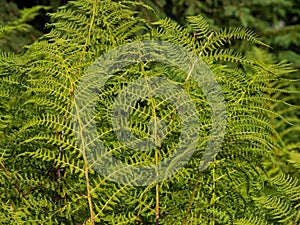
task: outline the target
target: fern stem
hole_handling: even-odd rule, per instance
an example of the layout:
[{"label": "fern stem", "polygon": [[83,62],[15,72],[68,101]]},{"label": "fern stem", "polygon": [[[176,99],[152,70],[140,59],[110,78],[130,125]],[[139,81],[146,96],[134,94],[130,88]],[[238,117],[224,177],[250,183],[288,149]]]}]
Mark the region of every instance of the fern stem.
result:
[{"label": "fern stem", "polygon": [[[157,132],[158,127],[157,126],[157,117],[155,109],[155,104],[154,100],[150,94],[149,99],[152,107],[152,111],[154,122],[153,134],[156,146],[159,144]],[[157,181],[156,186],[156,201],[155,212],[156,216],[155,217],[156,225],[160,224],[159,223],[159,184]],[[155,150],[155,160],[156,176],[158,179],[159,175],[159,171],[158,167],[159,161],[158,150]],[[144,75],[145,73],[144,64],[141,65],[141,70]],[[152,92],[151,91],[151,89],[149,87],[149,85],[147,85],[148,89],[148,93]]]},{"label": "fern stem", "polygon": [[[211,204],[213,209],[215,209],[215,194],[216,182],[215,167],[216,159],[214,159],[214,162],[212,172],[213,183],[212,184],[212,194],[211,201],[210,205]],[[214,214],[210,223],[210,225],[215,225],[214,216]]]},{"label": "fern stem", "polygon": [[207,40],[202,47],[200,53],[199,52],[199,57],[201,57],[203,53],[205,48],[206,48],[214,33],[214,31],[211,31],[211,32],[208,38],[207,39]]},{"label": "fern stem", "polygon": [[[83,126],[82,122],[79,118],[80,136],[80,138],[82,141],[80,148],[81,151],[83,156],[84,164],[84,170],[85,178],[87,193],[88,202],[90,215],[90,221],[92,225],[95,225],[94,218],[95,218],[93,210],[92,200],[91,195],[91,188],[89,182],[89,173],[88,168],[89,170],[88,162],[86,156],[85,144],[83,134],[82,128]],[[77,113],[79,112],[79,111],[76,104],[73,106],[76,107],[76,111]],[[77,118],[78,117],[80,116],[77,114]]]},{"label": "fern stem", "polygon": [[292,225],[296,225],[298,221],[300,218],[300,211],[299,211],[296,216],[295,220],[293,221]]},{"label": "fern stem", "polygon": [[[85,152],[85,149],[83,149],[84,165],[85,169],[85,175],[88,201],[90,214],[90,220],[92,225],[96,224],[95,223],[95,219],[92,202],[90,186],[89,182],[89,178],[88,165]],[[91,20],[88,33],[83,49],[83,51],[86,51],[86,48],[90,40],[90,38],[94,23],[95,23],[95,16],[97,12],[97,0],[95,0],[93,3],[93,8]]]},{"label": "fern stem", "polygon": [[[90,215],[90,221],[92,225],[95,225],[94,218],[95,218],[93,210],[92,200],[91,195],[91,188],[89,182],[89,173],[88,168],[89,170],[88,162],[86,156],[85,144],[84,140],[83,133],[82,129],[83,125],[80,119],[81,118],[79,118],[80,136],[80,138],[82,141],[80,148],[81,151],[83,156],[84,162],[84,170],[85,178],[87,193],[88,202]],[[73,106],[76,107],[76,111],[77,113],[79,112],[79,111],[76,104]],[[77,114],[77,118],[78,117],[80,116]]]},{"label": "fern stem", "polygon": [[89,28],[88,35],[87,35],[83,50],[86,51],[86,48],[90,40],[91,33],[93,28],[93,26],[95,22],[95,16],[97,12],[97,1],[99,0],[95,0],[93,4],[93,8],[91,20]]},{"label": "fern stem", "polygon": [[188,215],[190,212],[192,205],[194,201],[196,192],[198,187],[198,182],[200,178],[202,173],[200,172],[202,171],[198,171],[198,172],[195,183],[194,183],[192,195],[191,194],[190,200],[187,207],[184,219],[183,219],[181,224],[184,225],[186,224]]},{"label": "fern stem", "polygon": [[156,187],[156,211],[155,209],[156,213],[156,225],[159,225],[159,185],[157,182]]},{"label": "fern stem", "polygon": [[[91,194],[90,186],[89,181],[88,169],[88,165],[86,157],[87,156],[84,156],[85,164],[85,171],[86,185],[88,197],[89,208],[90,214],[91,224],[93,225],[95,224],[94,219],[94,215],[92,203]],[[85,155],[85,153],[83,154]]]}]

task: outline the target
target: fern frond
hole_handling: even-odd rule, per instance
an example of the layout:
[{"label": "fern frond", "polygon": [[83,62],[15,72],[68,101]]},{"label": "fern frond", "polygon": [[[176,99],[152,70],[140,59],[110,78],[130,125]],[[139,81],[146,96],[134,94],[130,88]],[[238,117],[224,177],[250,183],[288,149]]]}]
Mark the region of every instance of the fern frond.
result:
[{"label": "fern frond", "polygon": [[[289,144],[285,139],[287,132],[298,131],[299,125],[292,128],[285,116],[292,113],[291,122],[298,123],[297,114],[289,107],[296,98],[292,90],[286,91],[290,80],[281,78],[292,71],[287,64],[262,61],[227,46],[235,40],[242,40],[253,44],[265,46],[252,31],[242,28],[234,28],[212,31],[202,15],[188,17],[189,27],[185,28],[167,19],[161,19],[153,23],[146,22],[130,7],[138,5],[150,10],[144,3],[81,0],[71,1],[52,15],[51,31],[27,48],[22,56],[0,53],[0,152],[0,160],[11,176],[0,168],[0,206],[0,223],[9,221],[2,214],[8,214],[11,222],[30,221],[27,223],[60,224],[72,223],[89,224],[209,224],[290,224],[297,219],[299,208],[299,187],[297,176],[280,173],[277,177],[272,175],[281,171],[277,156],[284,153],[297,170],[299,162],[292,157],[298,156],[298,143]],[[200,171],[208,144],[212,136],[213,116],[209,98],[197,81],[207,77],[211,71],[220,88],[226,104],[226,132],[223,142],[219,144],[220,150],[206,170]],[[169,66],[164,61],[148,59],[148,52],[138,55],[141,50],[149,50],[138,47],[119,56],[120,45],[148,39],[172,42],[172,54],[167,55],[171,62]],[[190,159],[172,176],[158,182],[155,178],[164,176],[175,166],[183,164],[177,157],[162,171],[157,170],[162,162],[175,153],[188,157],[184,149],[177,150],[182,141],[189,148],[194,146],[195,150]],[[192,68],[178,68],[171,63],[191,61],[179,51],[181,47],[207,63],[195,77],[189,77]],[[115,57],[109,58],[111,65],[104,64],[99,60],[106,57],[109,50]],[[140,172],[139,168],[156,168],[155,173]],[[189,102],[195,110],[187,110],[182,106]],[[108,67],[117,69],[105,77]],[[161,45],[156,45],[155,54],[159,55]],[[121,69],[123,59],[130,63]],[[199,139],[194,141],[188,138],[198,135]],[[126,106],[126,110],[120,107],[119,100]],[[138,173],[134,176],[132,168],[137,168]],[[122,163],[123,167],[118,167],[116,162]],[[121,133],[124,126],[127,133]],[[15,180],[20,185],[16,189]],[[142,180],[139,187],[137,179]],[[181,124],[187,124],[183,130]]]},{"label": "fern frond", "polygon": [[200,13],[199,15],[195,16],[189,16],[187,17],[187,21],[188,21],[191,27],[192,31],[196,32],[196,38],[199,39],[205,38],[209,36],[210,32],[209,28],[209,24],[207,22]]},{"label": "fern frond", "polygon": [[284,200],[274,196],[263,196],[265,197],[255,198],[256,201],[260,203],[262,208],[266,209],[269,214],[273,216],[273,218],[282,223],[292,223],[292,219],[295,217],[296,213],[293,209],[289,204],[288,202]]},{"label": "fern frond", "polygon": [[218,49],[218,50],[208,53],[204,56],[203,55],[203,59],[206,60],[206,58],[208,58],[207,60],[212,59],[210,60],[217,61],[221,61],[237,63],[246,64],[252,64],[252,62],[244,57],[241,52],[234,52],[234,50],[230,49]]},{"label": "fern frond", "polygon": [[225,45],[225,43],[229,43],[229,44],[234,40],[240,39],[241,40],[245,40],[251,43],[265,46],[270,47],[261,41],[260,41],[257,36],[252,30],[245,28],[230,28],[228,29],[223,29],[214,33],[211,38],[208,42],[205,48],[210,51],[216,49],[217,49]]},{"label": "fern frond", "polygon": [[266,222],[263,218],[255,217],[251,217],[253,218],[246,218],[238,219],[238,220],[234,222],[234,224],[239,225],[267,225],[271,224]]},{"label": "fern frond", "polygon": [[195,41],[186,28],[184,28],[178,24],[177,24],[169,19],[162,19],[158,21],[153,23],[153,25],[158,26],[160,27],[156,30],[153,30],[152,33],[153,38],[165,40],[169,41],[184,47],[191,48],[195,45]]}]

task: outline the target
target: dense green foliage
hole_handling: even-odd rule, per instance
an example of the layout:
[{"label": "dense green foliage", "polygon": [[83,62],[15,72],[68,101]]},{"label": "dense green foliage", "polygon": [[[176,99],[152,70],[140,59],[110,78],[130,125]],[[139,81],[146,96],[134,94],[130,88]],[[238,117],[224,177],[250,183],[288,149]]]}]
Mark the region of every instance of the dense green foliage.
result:
[{"label": "dense green foliage", "polygon": [[[162,17],[167,16],[184,25],[186,16],[195,15],[202,13],[214,28],[232,26],[242,26],[250,28],[256,31],[262,38],[265,42],[272,46],[273,55],[277,56],[280,59],[287,59],[299,68],[300,56],[299,48],[300,46],[300,19],[299,0],[271,0],[251,1],[243,0],[233,1],[229,0],[225,1],[215,0],[204,0],[206,1],[194,0],[186,1],[166,0],[160,1],[144,0],[143,2],[149,3],[153,7],[156,9],[158,15]],[[153,15],[144,13],[146,18],[151,20]]]},{"label": "dense green foliage", "polygon": [[[186,17],[186,29],[166,18],[150,22],[132,8],[141,8],[150,15],[154,13],[150,7],[138,2],[117,3],[110,1],[83,0],[71,2],[52,15],[51,31],[24,49],[22,54],[15,54],[2,51],[0,58],[0,153],[0,200],[0,224],[155,224],[245,224],[249,225],[276,224],[296,224],[300,222],[299,147],[297,131],[299,127],[297,107],[291,104],[299,101],[299,94],[294,91],[298,82],[290,77],[294,70],[285,62],[276,62],[274,57],[267,52],[268,47],[250,29],[240,28],[219,29],[213,24],[213,31],[202,15]],[[158,114],[168,126],[169,134],[159,147],[147,152],[137,153],[133,152],[116,138],[110,120],[114,99],[122,89],[139,78],[163,77],[172,80],[183,88],[190,97],[199,113],[199,127],[201,139],[197,145],[197,149],[188,164],[172,177],[155,184],[139,187],[115,183],[95,172],[85,153],[90,146],[75,142],[72,110],[76,105],[76,88],[88,66],[103,54],[114,48],[138,40],[162,40],[172,42],[195,53],[208,65],[222,89],[226,101],[227,119],[226,133],[221,149],[210,166],[204,172],[198,169],[210,134],[211,122],[209,105],[205,95],[193,79],[186,79],[187,74],[179,69],[158,62],[136,63],[117,72],[105,84],[98,99],[97,112],[97,124],[98,134],[108,151],[126,163],[134,166],[140,163],[153,164],[170,154],[178,142],[180,120],[171,105],[158,98],[146,98],[133,109],[129,122],[131,132],[141,139],[150,136],[150,123]],[[24,22],[32,15],[1,27],[1,43],[10,38],[11,31],[22,31],[29,28]],[[250,46],[246,53],[231,46],[232,42]],[[174,61],[183,59],[175,54]],[[32,9],[35,13],[40,7]]]},{"label": "dense green foliage", "polygon": [[0,44],[0,49],[6,51],[21,52],[24,45],[29,44],[36,40],[39,35],[40,37],[41,32],[37,30],[32,26],[27,23],[36,17],[41,9],[49,9],[49,7],[39,6],[34,7],[21,10],[18,9],[15,4],[9,3],[3,0],[1,0],[0,3],[1,6],[0,11],[0,35],[1,39]]}]

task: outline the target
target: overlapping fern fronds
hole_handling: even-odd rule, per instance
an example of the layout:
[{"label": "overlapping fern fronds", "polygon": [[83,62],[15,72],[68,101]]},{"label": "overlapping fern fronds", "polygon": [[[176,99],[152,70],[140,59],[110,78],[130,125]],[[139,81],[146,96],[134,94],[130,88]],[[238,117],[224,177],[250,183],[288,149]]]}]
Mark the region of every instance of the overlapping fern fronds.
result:
[{"label": "overlapping fern fronds", "polygon": [[[275,119],[288,124],[274,105],[284,103],[285,99],[275,98],[277,93],[286,94],[280,82],[281,77],[290,71],[286,65],[262,62],[232,49],[230,45],[236,38],[261,47],[265,46],[252,31],[241,28],[226,29],[213,32],[201,16],[189,17],[190,27],[183,28],[167,19],[158,20],[150,25],[129,7],[140,3],[80,0],[71,2],[50,16],[54,19],[51,32],[27,48],[24,56],[16,59],[3,54],[0,65],[9,67],[8,61],[16,63],[8,70],[1,70],[1,74],[7,82],[16,79],[17,97],[8,89],[0,94],[6,100],[1,103],[1,121],[6,121],[0,130],[8,145],[1,142],[3,153],[0,158],[2,167],[1,180],[8,179],[14,192],[12,201],[6,187],[3,188],[0,222],[7,223],[3,215],[10,215],[13,222],[28,221],[45,224],[58,223],[113,224],[200,224],[287,224],[294,222],[299,210],[299,184],[297,179],[282,174],[274,176],[264,162],[274,163],[271,167],[280,171],[274,159],[274,152],[287,148],[273,123]],[[158,184],[151,184],[141,187],[113,182],[94,169],[98,159],[97,151],[87,157],[86,151],[94,146],[84,143],[92,139],[75,140],[77,129],[72,122],[77,115],[73,113],[76,106],[76,93],[86,93],[102,80],[90,77],[89,83],[78,92],[78,86],[87,69],[97,58],[115,47],[136,41],[149,39],[168,41],[193,52],[206,63],[220,85],[226,102],[226,134],[219,153],[205,171],[199,171],[203,154],[209,139],[212,123],[209,103],[201,87],[181,69],[158,62],[139,62],[121,69],[107,79],[98,93],[95,115],[86,114],[82,121],[95,117],[98,137],[109,153],[131,166],[156,164],[172,154],[179,142],[181,121],[174,106],[164,99],[145,95],[142,91],[146,84],[141,85],[141,90],[134,93],[141,99],[132,107],[128,128],[133,135],[143,140],[152,135],[153,127],[158,116],[167,126],[166,131],[158,129],[156,143],[160,146],[150,151],[136,152],[132,146],[141,146],[144,151],[149,147],[129,138],[123,143],[119,140],[112,124],[111,115],[116,99],[123,89],[142,78],[148,81],[160,77],[171,80],[186,92],[198,112],[200,140],[197,144],[197,148],[190,160],[179,172]],[[7,125],[14,117],[2,108],[12,103],[18,106],[15,110],[18,124],[7,132]],[[170,89],[163,79],[155,88],[165,87],[167,96]],[[89,108],[90,96],[86,96],[84,107]],[[183,60],[181,55],[174,54],[174,61]],[[7,170],[5,159],[11,164]],[[162,123],[156,123],[157,127],[162,128]],[[103,69],[103,65],[93,64]],[[14,76],[17,71],[21,76]]]}]

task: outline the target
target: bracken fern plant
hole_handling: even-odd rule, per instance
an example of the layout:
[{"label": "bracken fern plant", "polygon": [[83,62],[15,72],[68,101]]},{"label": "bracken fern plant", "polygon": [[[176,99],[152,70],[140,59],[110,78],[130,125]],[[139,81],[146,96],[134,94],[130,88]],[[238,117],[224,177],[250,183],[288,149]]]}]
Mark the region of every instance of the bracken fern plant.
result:
[{"label": "bracken fern plant", "polygon": [[[53,29],[31,45],[24,48],[24,53],[20,55],[1,53],[0,63],[1,85],[0,167],[1,197],[0,220],[2,224],[190,224],[234,224],[243,225],[281,224],[294,225],[300,221],[300,194],[299,177],[287,174],[281,164],[276,161],[278,152],[286,152],[288,143],[282,139],[284,127],[294,126],[287,113],[279,111],[277,106],[291,107],[287,96],[297,96],[286,88],[291,81],[283,78],[293,70],[283,62],[276,63],[262,59],[254,54],[244,55],[229,46],[234,41],[247,42],[258,49],[267,48],[252,31],[244,28],[230,28],[212,31],[201,15],[188,17],[189,26],[182,27],[168,19],[158,19],[150,24],[131,8],[138,6],[151,11],[150,7],[142,3],[126,1],[118,3],[110,1],[81,0],[72,1],[51,15],[53,23],[47,25]],[[101,65],[97,59],[120,46],[152,40],[178,46],[196,55],[211,72],[221,88],[226,108],[226,130],[218,154],[212,154],[212,162],[202,169],[206,147],[211,139],[212,120],[211,107],[205,92],[188,72],[161,61],[147,60],[147,55],[141,60],[119,68],[103,80],[100,75],[109,65]],[[174,174],[156,182],[147,182],[147,174],[142,174],[143,184],[138,186],[133,180],[126,180],[129,169],[138,166],[156,165],[172,154],[180,143],[182,135],[188,139],[195,130],[199,137],[189,161]],[[116,105],[124,89],[129,90],[136,83],[138,90],[129,92],[137,98],[133,105],[125,98],[125,104],[129,110],[128,118],[118,121],[125,126],[128,136],[119,136],[112,116],[122,119],[122,111]],[[106,168],[99,169],[99,163],[109,159],[94,147],[99,141],[108,155],[112,155],[126,166],[119,174],[124,175],[121,182],[113,181],[114,172],[102,173]],[[190,133],[185,133],[179,126],[189,121],[189,112],[185,112],[187,117],[182,119],[175,103],[181,101],[186,94],[195,109],[198,123],[189,124],[195,129]],[[174,47],[173,62],[187,60]],[[129,59],[136,52],[130,52],[129,56],[117,58],[113,63]],[[166,90],[161,96],[151,95],[151,90]],[[185,92],[169,93],[174,85]],[[91,137],[88,129],[93,125],[97,135]],[[88,95],[94,88],[97,95]]]}]

